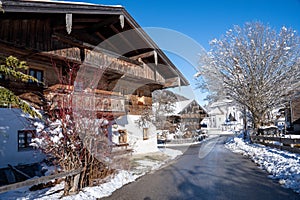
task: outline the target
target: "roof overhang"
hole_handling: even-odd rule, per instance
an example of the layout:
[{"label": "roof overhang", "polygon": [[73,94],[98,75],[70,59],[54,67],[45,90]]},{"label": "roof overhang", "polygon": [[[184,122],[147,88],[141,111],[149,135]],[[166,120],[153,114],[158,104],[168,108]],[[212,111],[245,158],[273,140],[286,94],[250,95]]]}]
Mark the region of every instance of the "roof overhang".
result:
[{"label": "roof overhang", "polygon": [[[84,44],[88,44],[90,49],[103,43],[103,49],[133,62],[143,62],[147,64],[151,64],[169,82],[165,87],[172,87],[189,85],[188,81],[158,46],[142,28],[138,24],[126,10],[121,6],[110,6],[84,3],[70,2],[25,0],[15,1],[2,0],[2,7],[5,15],[9,14],[19,16],[38,16],[35,14],[40,14],[40,16],[46,16],[50,15],[57,18],[64,19],[66,14],[72,14],[73,18],[72,34],[78,39],[71,41],[73,46],[74,45],[82,46]],[[59,33],[65,30],[65,24],[62,24],[57,27],[57,33],[52,34],[55,37],[60,36]],[[124,26],[120,26],[120,16],[124,16]],[[69,40],[68,36],[64,37],[60,37],[60,39],[65,41]],[[99,32],[99,28],[105,28],[105,33]],[[157,61],[153,54],[154,50],[157,54]],[[154,63],[159,63],[156,67]],[[100,18],[104,20],[97,20]],[[111,40],[114,36],[116,38]]]}]

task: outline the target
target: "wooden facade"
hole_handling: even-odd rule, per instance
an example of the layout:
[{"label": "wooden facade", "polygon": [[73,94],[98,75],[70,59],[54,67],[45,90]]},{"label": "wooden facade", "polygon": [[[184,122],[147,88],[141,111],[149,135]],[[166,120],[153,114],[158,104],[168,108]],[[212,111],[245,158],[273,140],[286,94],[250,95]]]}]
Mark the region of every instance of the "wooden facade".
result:
[{"label": "wooden facade", "polygon": [[191,130],[196,130],[200,128],[200,123],[206,116],[207,118],[207,114],[203,108],[194,100],[182,110],[179,114],[180,114],[181,122],[185,124]]},{"label": "wooden facade", "polygon": [[[11,1],[2,1],[3,12],[0,19],[0,54],[2,58],[11,55],[27,62],[29,66],[28,73],[38,77],[43,84],[18,83],[1,76],[0,84],[11,89],[19,95],[30,92],[38,94],[45,94],[46,98],[51,99],[55,96],[60,102],[65,101],[67,97],[62,95],[67,93],[66,86],[70,90],[89,90],[95,97],[88,99],[82,105],[88,108],[92,103],[101,116],[107,112],[113,113],[138,115],[145,109],[151,107],[152,103],[151,93],[157,89],[177,86],[178,84],[187,85],[187,81],[173,64],[151,39],[139,26],[123,7],[106,6],[83,4],[77,4],[57,2]],[[72,69],[77,71],[77,77],[72,79],[69,74]],[[71,23],[71,33],[67,31],[66,26]],[[72,19],[70,23],[66,21],[67,14]],[[120,16],[124,17],[123,26],[120,20]],[[67,82],[61,77],[70,78]],[[154,51],[158,55],[155,61]]]},{"label": "wooden facade", "polygon": [[169,125],[172,124],[170,132],[174,132],[176,127],[180,124],[184,125],[184,127],[186,130],[186,135],[192,135],[195,131],[200,129],[200,124],[203,119],[208,116],[205,110],[194,100],[188,100],[180,102],[176,102],[176,108],[177,106],[175,113],[168,116]]}]

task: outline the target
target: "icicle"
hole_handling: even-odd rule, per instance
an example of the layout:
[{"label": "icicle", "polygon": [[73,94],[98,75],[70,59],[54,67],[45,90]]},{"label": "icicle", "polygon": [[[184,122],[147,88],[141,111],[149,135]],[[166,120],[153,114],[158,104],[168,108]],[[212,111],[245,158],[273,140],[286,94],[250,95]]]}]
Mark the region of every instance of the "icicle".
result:
[{"label": "icicle", "polygon": [[120,23],[122,30],[124,27],[124,15],[120,15],[119,17]]},{"label": "icicle", "polygon": [[155,64],[157,67],[158,63],[158,56],[156,51],[154,51],[154,56]]},{"label": "icicle", "polygon": [[181,91],[181,81],[179,75],[178,77],[178,83],[179,91]]},{"label": "icicle", "polygon": [[71,13],[67,13],[66,16],[66,29],[68,34],[70,34],[72,30],[72,14]]}]

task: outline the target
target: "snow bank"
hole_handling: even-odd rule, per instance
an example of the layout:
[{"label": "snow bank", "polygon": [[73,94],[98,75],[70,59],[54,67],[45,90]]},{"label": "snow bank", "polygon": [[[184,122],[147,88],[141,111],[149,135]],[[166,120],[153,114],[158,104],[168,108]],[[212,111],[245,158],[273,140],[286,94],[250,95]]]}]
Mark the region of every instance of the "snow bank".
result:
[{"label": "snow bank", "polygon": [[121,170],[109,180],[109,181],[98,186],[91,187],[87,187],[77,194],[61,198],[62,197],[64,184],[63,182],[51,188],[44,189],[39,191],[30,192],[28,187],[21,188],[17,190],[13,190],[2,194],[0,194],[0,199],[11,200],[50,200],[48,199],[54,200],[58,199],[67,200],[94,200],[105,197],[109,196],[116,190],[120,188],[124,185],[135,181],[139,177],[153,170],[157,170],[169,160],[173,159],[182,154],[182,152],[180,151],[166,148],[160,151],[167,155],[168,159],[159,162],[155,160],[140,159],[139,161],[140,167],[130,171]]},{"label": "snow bank", "polygon": [[270,174],[270,178],[278,180],[281,185],[287,188],[292,188],[295,192],[300,193],[300,154],[290,153],[286,151],[282,151],[261,145],[255,144],[250,144],[245,142],[240,138],[232,138],[226,145],[226,147],[236,153],[239,153],[245,156],[249,157],[258,165],[265,170]]}]

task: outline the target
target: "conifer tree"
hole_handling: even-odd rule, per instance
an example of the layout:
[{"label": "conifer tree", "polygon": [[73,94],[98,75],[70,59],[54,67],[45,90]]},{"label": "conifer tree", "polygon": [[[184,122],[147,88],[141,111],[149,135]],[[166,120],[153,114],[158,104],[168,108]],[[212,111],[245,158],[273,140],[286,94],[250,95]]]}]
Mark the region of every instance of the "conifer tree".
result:
[{"label": "conifer tree", "polygon": [[[4,75],[6,77],[10,80],[18,80],[24,82],[30,81],[34,82],[38,82],[39,81],[35,78],[31,76],[26,74],[25,72],[28,68],[28,67],[25,61],[19,61],[19,59],[13,56],[10,56],[6,58],[0,63],[0,74]],[[11,91],[8,89],[4,87],[0,86],[0,106],[6,106],[10,105],[12,107],[17,107],[21,109],[25,113],[27,113],[33,117],[41,117],[39,113],[38,113],[26,102],[16,95]]]}]

